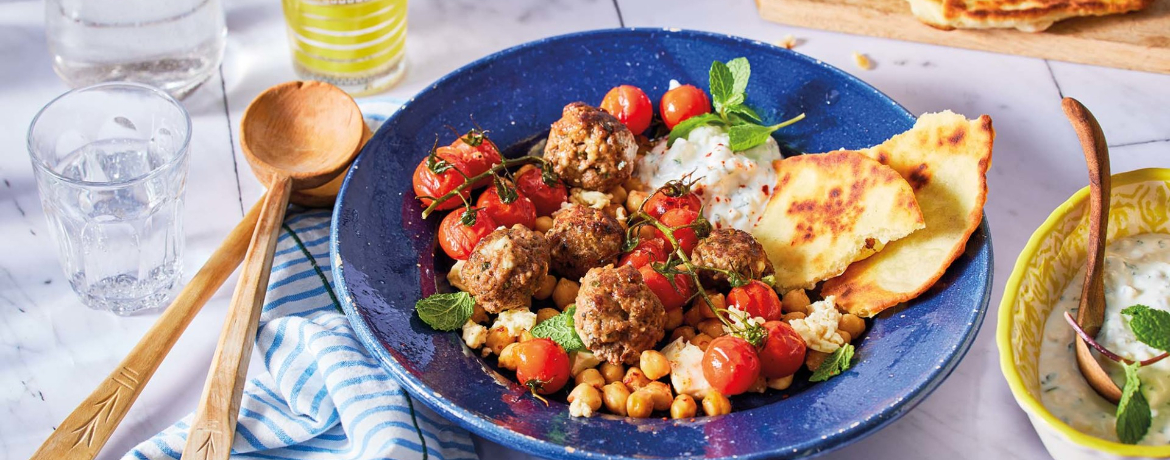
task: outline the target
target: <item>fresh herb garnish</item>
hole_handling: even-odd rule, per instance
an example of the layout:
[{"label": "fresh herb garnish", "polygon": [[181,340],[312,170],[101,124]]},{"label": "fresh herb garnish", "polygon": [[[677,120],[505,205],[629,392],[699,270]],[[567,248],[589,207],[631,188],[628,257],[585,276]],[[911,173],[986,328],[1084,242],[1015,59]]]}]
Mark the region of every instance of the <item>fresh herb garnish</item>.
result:
[{"label": "fresh herb garnish", "polygon": [[850,368],[854,354],[854,348],[852,344],[845,344],[832,353],[814,372],[810,378],[810,382],[821,382],[838,375]]},{"label": "fresh herb garnish", "polygon": [[727,128],[730,141],[729,148],[733,151],[744,151],[765,143],[773,132],[798,121],[804,118],[804,113],[782,123],[771,125],[763,125],[761,118],[752,108],[745,104],[747,84],[751,74],[750,65],[746,58],[740,57],[725,63],[718,61],[712,63],[709,73],[711,95],[715,112],[691,117],[676,125],[671,131],[668,138],[668,145],[678,139],[687,137],[692,130],[700,126],[713,125]]},{"label": "fresh herb garnish", "polygon": [[451,331],[461,328],[473,315],[475,301],[468,292],[459,291],[450,293],[438,293],[417,301],[415,307],[420,319],[434,329],[442,331]]},{"label": "fresh herb garnish", "polygon": [[1122,314],[1131,316],[1129,326],[1138,340],[1153,348],[1164,351],[1170,351],[1170,312],[1150,308],[1145,305],[1138,304],[1129,307],[1122,311]]},{"label": "fresh herb garnish", "polygon": [[498,176],[493,176],[493,180],[494,186],[501,203],[508,204],[512,203],[518,198],[518,194],[515,188],[511,187],[505,180]]},{"label": "fresh herb garnish", "polygon": [[559,345],[567,352],[572,352],[585,349],[585,346],[575,330],[573,317],[576,308],[575,305],[571,305],[563,312],[538,324],[529,331],[534,337],[551,339]]},{"label": "fresh herb garnish", "polygon": [[1147,433],[1151,425],[1152,414],[1149,404],[1141,391],[1141,382],[1137,374],[1138,369],[1142,366],[1138,363],[1124,365],[1126,380],[1116,414],[1116,433],[1120,441],[1127,444],[1137,444]]}]

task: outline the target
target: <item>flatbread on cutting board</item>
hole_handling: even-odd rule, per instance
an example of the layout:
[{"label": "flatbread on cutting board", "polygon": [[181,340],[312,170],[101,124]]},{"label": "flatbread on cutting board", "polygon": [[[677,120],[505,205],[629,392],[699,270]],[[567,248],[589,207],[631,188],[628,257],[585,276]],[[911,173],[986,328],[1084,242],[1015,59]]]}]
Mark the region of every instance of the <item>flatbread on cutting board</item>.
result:
[{"label": "flatbread on cutting board", "polygon": [[1027,32],[1041,32],[1057,21],[1079,16],[1097,16],[1124,13],[1143,9],[1152,4],[1154,0],[908,0],[913,14],[922,22],[940,29],[956,29],[1014,28]]}]

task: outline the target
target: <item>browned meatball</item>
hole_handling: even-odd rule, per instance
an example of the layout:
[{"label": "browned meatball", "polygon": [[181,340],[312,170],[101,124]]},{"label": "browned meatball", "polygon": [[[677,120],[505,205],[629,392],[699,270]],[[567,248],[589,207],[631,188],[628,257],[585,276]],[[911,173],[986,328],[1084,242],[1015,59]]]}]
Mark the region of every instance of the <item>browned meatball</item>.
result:
[{"label": "browned meatball", "polygon": [[617,221],[602,211],[584,206],[574,205],[560,211],[555,215],[552,227],[546,234],[551,250],[551,266],[555,272],[572,280],[577,280],[592,268],[614,263],[620,254],[625,232]]},{"label": "browned meatball", "polygon": [[[712,231],[710,235],[695,246],[691,257],[693,264],[736,272],[746,279],[758,279],[774,273],[774,268],[762,246],[749,233],[736,229],[726,228]],[[727,275],[702,269],[699,275],[705,284],[710,283],[707,287],[727,288],[729,285]]]},{"label": "browned meatball", "polygon": [[583,279],[576,300],[576,311],[574,317],[574,326],[584,345],[598,357],[612,363],[636,364],[642,351],[652,348],[665,334],[665,309],[657,297],[647,286],[638,270],[628,264],[616,268],[608,265],[590,270]]},{"label": "browned meatball", "polygon": [[485,310],[491,313],[497,313],[506,310],[531,306],[531,298],[548,272],[549,260],[549,246],[544,236],[518,224],[508,229],[497,229],[480,240],[464,265],[460,274],[468,291]]},{"label": "browned meatball", "polygon": [[552,124],[543,157],[560,177],[571,186],[598,191],[607,191],[620,184],[631,176],[638,148],[634,135],[624,124],[608,113],[580,102],[574,102],[564,107],[562,118]]}]

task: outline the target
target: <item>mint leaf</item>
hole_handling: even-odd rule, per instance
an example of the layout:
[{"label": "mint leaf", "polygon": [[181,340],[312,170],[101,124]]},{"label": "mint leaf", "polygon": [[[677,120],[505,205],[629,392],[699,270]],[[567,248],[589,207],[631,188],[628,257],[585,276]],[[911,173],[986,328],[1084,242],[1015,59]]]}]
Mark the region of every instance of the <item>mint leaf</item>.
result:
[{"label": "mint leaf", "polygon": [[469,293],[461,291],[460,292],[435,294],[416,302],[416,310],[423,322],[437,330],[448,331],[459,329],[471,318],[474,310],[474,300]]},{"label": "mint leaf", "polygon": [[1141,382],[1137,374],[1140,364],[1135,363],[1125,365],[1126,381],[1121,399],[1118,405],[1116,428],[1116,433],[1120,441],[1127,444],[1137,444],[1147,433],[1151,424],[1151,411],[1148,402],[1141,391]]},{"label": "mint leaf", "polygon": [[1122,314],[1131,316],[1129,326],[1139,341],[1153,348],[1170,352],[1170,312],[1151,308],[1147,306],[1138,304],[1129,307],[1122,311]]},{"label": "mint leaf", "polygon": [[[744,57],[739,57],[727,62],[726,65],[733,77],[732,94],[744,94],[751,74],[749,61]],[[735,104],[729,103],[729,106]]]},{"label": "mint leaf", "polygon": [[572,352],[584,349],[586,348],[575,330],[573,317],[576,307],[570,305],[565,311],[536,325],[530,332],[534,337],[551,339],[559,345],[567,352]]},{"label": "mint leaf", "polygon": [[761,117],[752,109],[748,106],[741,103],[727,107],[728,114],[738,115],[744,121],[757,124],[761,121]]},{"label": "mint leaf", "polygon": [[733,74],[726,64],[719,61],[713,61],[709,73],[711,94],[716,111],[721,111],[721,107],[724,107],[729,99],[734,95],[733,88],[735,83]]},{"label": "mint leaf", "polygon": [[669,134],[667,146],[672,145],[674,141],[680,138],[686,138],[692,130],[700,126],[711,124],[716,124],[721,125],[722,121],[718,115],[711,113],[706,113],[689,118],[681,122],[674,127]]},{"label": "mint leaf", "polygon": [[832,377],[836,376],[849,369],[854,355],[854,347],[850,344],[845,344],[828,357],[814,372],[810,379],[810,382],[819,382],[827,380]]},{"label": "mint leaf", "polygon": [[753,124],[740,124],[730,127],[728,131],[730,142],[729,148],[735,152],[741,152],[765,143],[768,138],[775,129],[771,127]]}]

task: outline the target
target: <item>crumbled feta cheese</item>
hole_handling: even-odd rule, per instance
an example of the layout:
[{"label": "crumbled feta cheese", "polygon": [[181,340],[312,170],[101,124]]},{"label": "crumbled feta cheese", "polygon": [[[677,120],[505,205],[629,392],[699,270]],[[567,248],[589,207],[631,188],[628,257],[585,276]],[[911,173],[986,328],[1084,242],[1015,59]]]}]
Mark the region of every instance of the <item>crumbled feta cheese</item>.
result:
[{"label": "crumbled feta cheese", "polygon": [[[758,325],[762,325],[767,321],[761,317],[750,317],[746,312],[733,305],[727,308],[728,313],[727,316],[730,322],[734,325],[736,329],[742,330],[748,327]],[[729,334],[733,332],[733,329],[724,324],[723,327],[724,331]]]},{"label": "crumbled feta cheese", "polygon": [[531,330],[536,324],[536,314],[527,309],[521,308],[500,312],[491,329],[504,327],[509,336],[518,337],[522,331]]},{"label": "crumbled feta cheese", "polygon": [[514,252],[512,249],[513,242],[509,236],[503,236],[490,242],[479,249],[489,260],[494,259],[498,260],[497,264],[497,268],[501,270],[508,271],[515,267],[515,262]]},{"label": "crumbled feta cheese", "polygon": [[485,344],[488,330],[487,328],[470,320],[468,320],[462,328],[462,338],[466,345],[473,349],[477,349]]},{"label": "crumbled feta cheese", "polygon": [[670,363],[671,371],[671,382],[677,394],[687,394],[700,400],[711,387],[704,377],[702,367],[702,359],[704,352],[699,347],[692,344],[680,337],[661,351]]},{"label": "crumbled feta cheese", "polygon": [[601,364],[601,360],[595,356],[592,352],[586,351],[578,351],[570,354],[571,368],[571,375],[575,376],[584,370],[596,367]]},{"label": "crumbled feta cheese", "polygon": [[570,416],[581,417],[591,417],[594,413],[593,409],[580,398],[579,398],[570,403]]},{"label": "crumbled feta cheese", "polygon": [[463,291],[468,291],[462,277],[461,272],[465,264],[465,260],[459,260],[453,265],[447,275],[448,282],[454,287]]},{"label": "crumbled feta cheese", "polygon": [[804,340],[808,348],[825,353],[832,353],[845,344],[844,340],[838,332],[837,327],[841,315],[834,305],[835,296],[828,296],[823,300],[810,304],[808,308],[808,314],[806,318],[790,320],[790,324],[793,328]]},{"label": "crumbled feta cheese", "polygon": [[612,200],[612,195],[603,192],[587,190],[579,188],[570,189],[569,203],[573,203],[601,210],[610,204]]}]

